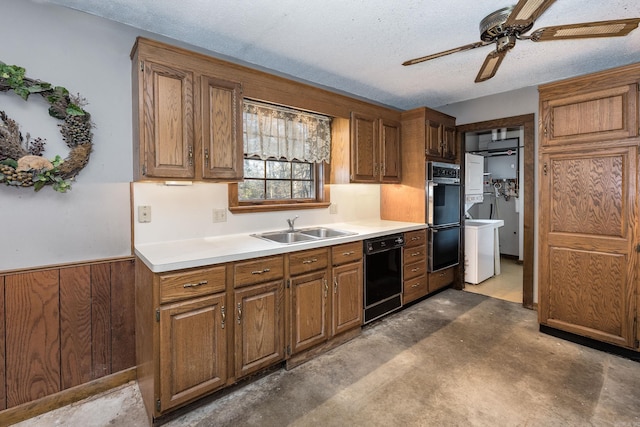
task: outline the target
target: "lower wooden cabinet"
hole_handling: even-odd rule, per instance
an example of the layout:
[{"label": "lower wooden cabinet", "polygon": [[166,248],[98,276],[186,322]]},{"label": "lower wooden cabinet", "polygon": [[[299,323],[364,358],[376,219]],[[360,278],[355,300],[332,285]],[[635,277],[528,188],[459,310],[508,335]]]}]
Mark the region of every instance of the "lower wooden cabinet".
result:
[{"label": "lower wooden cabinet", "polygon": [[450,267],[450,268],[431,273],[428,274],[428,283],[429,293],[435,292],[435,291],[443,288],[453,283],[455,276],[455,267]]},{"label": "lower wooden cabinet", "polygon": [[[329,254],[327,249],[305,251],[289,255],[290,265],[289,269],[292,276],[288,281],[290,304],[290,335],[289,354],[294,355],[319,345],[342,333],[361,326],[362,322],[363,276],[361,241],[331,247],[331,266],[329,266]],[[294,275],[302,271],[312,271],[305,274]]]},{"label": "lower wooden cabinet", "polygon": [[426,231],[425,229],[404,233],[405,241],[405,246],[403,250],[403,304],[407,304],[420,298],[423,297],[429,293],[426,270],[427,265],[426,260],[427,256],[426,237]]},{"label": "lower wooden cabinet", "polygon": [[240,378],[283,360],[285,356],[284,334],[283,299],[284,292],[282,280],[278,280],[235,290],[234,295],[235,322],[235,370],[236,378]]},{"label": "lower wooden cabinet", "polygon": [[333,279],[332,316],[332,336],[335,336],[354,328],[361,326],[363,314],[363,269],[362,260],[357,262],[335,266],[332,271]]},{"label": "lower wooden cabinet", "polygon": [[163,411],[178,406],[223,386],[227,379],[227,354],[225,293],[221,293],[162,306],[159,311],[160,339],[159,338],[160,392],[160,407]]}]

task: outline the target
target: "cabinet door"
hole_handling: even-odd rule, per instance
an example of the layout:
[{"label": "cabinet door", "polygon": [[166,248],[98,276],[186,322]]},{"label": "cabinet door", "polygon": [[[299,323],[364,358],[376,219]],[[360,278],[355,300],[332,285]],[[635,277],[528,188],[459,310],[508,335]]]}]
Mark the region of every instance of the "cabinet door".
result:
[{"label": "cabinet door", "polygon": [[401,130],[400,123],[386,119],[380,119],[380,181],[386,183],[401,183],[401,145],[400,140]]},{"label": "cabinet door", "polygon": [[637,220],[637,149],[633,147],[621,147],[604,150],[582,151],[546,154],[541,157],[540,192],[540,248],[539,279],[540,293],[539,304],[540,322],[558,329],[623,346],[632,347],[634,339],[636,260],[635,249]]},{"label": "cabinet door", "polygon": [[378,170],[378,142],[378,135],[377,120],[375,117],[358,113],[352,113],[351,122],[351,148],[350,152],[351,164],[351,181],[369,183],[377,182]]},{"label": "cabinet door", "polygon": [[225,294],[223,293],[163,306],[160,310],[160,340],[159,344],[160,372],[160,403],[162,412],[212,391],[224,385],[227,377],[227,344],[225,324]]},{"label": "cabinet door", "polygon": [[457,149],[456,131],[455,127],[447,126],[443,126],[442,129],[443,140],[442,147],[442,157],[449,160],[456,160],[458,150]]},{"label": "cabinet door", "polygon": [[332,331],[332,335],[334,336],[353,328],[358,327],[362,324],[363,306],[363,287],[364,287],[362,262],[347,264],[339,266],[333,268],[333,293],[332,308],[333,312]]},{"label": "cabinet door", "polygon": [[426,120],[425,137],[425,152],[426,156],[439,157],[441,156],[442,138],[442,128],[440,124],[430,120]]},{"label": "cabinet door", "polygon": [[241,84],[205,76],[201,76],[201,92],[202,118],[201,122],[202,142],[201,146],[202,172],[203,178],[238,181],[243,179],[243,149]]},{"label": "cabinet door", "polygon": [[144,120],[144,143],[145,149],[142,174],[146,177],[173,178],[194,178],[193,144],[194,136],[193,95],[193,74],[187,71],[150,61],[144,61],[144,104],[143,108]]},{"label": "cabinet door", "polygon": [[321,343],[327,340],[329,332],[328,323],[328,270],[321,271],[296,277],[290,280],[291,296],[291,353],[293,354]]},{"label": "cabinet door", "polygon": [[236,324],[235,333],[235,359],[236,377],[239,378],[269,366],[284,359],[284,343],[283,280],[276,281],[239,289],[235,291],[234,296],[235,320]]},{"label": "cabinet door", "polygon": [[541,145],[547,146],[580,142],[599,141],[628,138],[638,136],[638,91],[636,83],[569,97],[549,100],[542,102],[542,128]]}]

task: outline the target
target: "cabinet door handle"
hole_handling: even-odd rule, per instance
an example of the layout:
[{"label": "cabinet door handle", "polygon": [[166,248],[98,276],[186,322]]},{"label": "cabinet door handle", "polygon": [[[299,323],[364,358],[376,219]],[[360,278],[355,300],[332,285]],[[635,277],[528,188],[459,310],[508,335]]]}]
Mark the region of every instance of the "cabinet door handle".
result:
[{"label": "cabinet door handle", "polygon": [[189,161],[188,161],[190,166],[193,165],[193,146],[189,145],[188,150],[188,157]]},{"label": "cabinet door handle", "polygon": [[209,164],[209,153],[208,148],[205,148],[204,151],[205,166],[208,166]]},{"label": "cabinet door handle", "polygon": [[224,329],[225,327],[226,316],[225,305],[221,306],[221,329]]},{"label": "cabinet door handle", "polygon": [[196,287],[207,284],[209,282],[206,280],[202,280],[202,281],[195,283],[188,283],[183,285],[183,288],[187,288]]},{"label": "cabinet door handle", "polygon": [[324,295],[325,299],[327,298],[328,294],[328,283],[327,279],[323,279],[324,289]]},{"label": "cabinet door handle", "polygon": [[318,261],[317,257],[312,259],[308,260],[304,260],[303,259],[302,264],[310,264]]},{"label": "cabinet door handle", "polygon": [[237,320],[238,324],[241,324],[242,312],[242,305],[243,304],[239,303],[237,305],[237,312],[238,312],[237,316]]},{"label": "cabinet door handle", "polygon": [[252,271],[251,274],[262,274],[270,271],[270,269],[269,268],[265,268],[261,270]]},{"label": "cabinet door handle", "polygon": [[334,294],[337,294],[338,283],[337,278],[334,278]]}]

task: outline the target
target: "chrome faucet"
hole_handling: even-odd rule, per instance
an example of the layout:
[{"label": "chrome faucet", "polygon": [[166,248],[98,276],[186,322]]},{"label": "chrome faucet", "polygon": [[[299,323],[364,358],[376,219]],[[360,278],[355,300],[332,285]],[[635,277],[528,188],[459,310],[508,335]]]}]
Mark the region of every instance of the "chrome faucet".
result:
[{"label": "chrome faucet", "polygon": [[289,226],[289,230],[287,230],[291,232],[295,231],[294,226],[295,221],[298,217],[298,215],[297,215],[293,218],[287,219],[287,222]]}]

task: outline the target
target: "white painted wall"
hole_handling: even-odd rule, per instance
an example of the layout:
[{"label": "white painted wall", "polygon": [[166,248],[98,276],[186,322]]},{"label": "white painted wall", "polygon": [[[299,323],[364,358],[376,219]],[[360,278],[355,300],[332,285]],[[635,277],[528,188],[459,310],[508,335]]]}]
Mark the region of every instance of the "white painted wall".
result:
[{"label": "white painted wall", "polygon": [[[220,208],[227,209],[228,203],[227,184],[195,183],[191,186],[177,187],[151,183],[134,183],[134,212],[135,217],[134,230],[136,244],[233,234],[250,233],[284,229],[288,227],[286,219],[298,215],[295,225],[300,228],[316,225],[380,218],[380,190],[379,185],[370,184],[330,185],[332,204],[337,206],[337,214],[330,214],[329,208],[321,209],[308,209],[274,212],[233,214],[227,211],[227,222],[213,223],[213,209]],[[141,205],[151,206],[152,218],[151,223],[138,223],[137,207]]]},{"label": "white painted wall", "polygon": [[[530,87],[499,94],[475,99],[459,103],[442,106],[435,109],[456,117],[456,124],[460,125],[534,113],[536,124],[538,120],[538,111],[539,95],[536,87]],[[534,210],[534,302],[537,302],[538,294],[537,286],[538,280],[537,268],[538,262],[538,231],[537,227],[538,221],[538,196],[536,191],[532,206]],[[534,164],[537,171],[538,151],[538,129],[535,125],[535,155]],[[535,179],[535,188],[538,188],[537,173]],[[522,222],[519,229],[523,229]]]},{"label": "white painted wall", "polygon": [[[90,103],[84,108],[91,113],[94,124],[94,150],[87,166],[80,173],[68,194],[58,194],[47,186],[37,193],[31,188],[11,188],[0,184],[0,219],[2,234],[0,254],[0,271],[29,267],[130,255],[130,233],[129,183],[132,178],[131,86],[129,53],[137,34],[131,28],[69,9],[23,0],[2,0],[2,23],[5,39],[0,52],[0,61],[25,67],[28,76],[62,86],[85,97]],[[13,93],[0,93],[0,108],[19,124],[23,135],[29,132],[33,138],[39,136],[47,139],[46,156],[51,158],[58,154],[63,158],[69,155],[57,128],[59,121],[48,116],[48,104],[35,94],[26,102]]]}]

